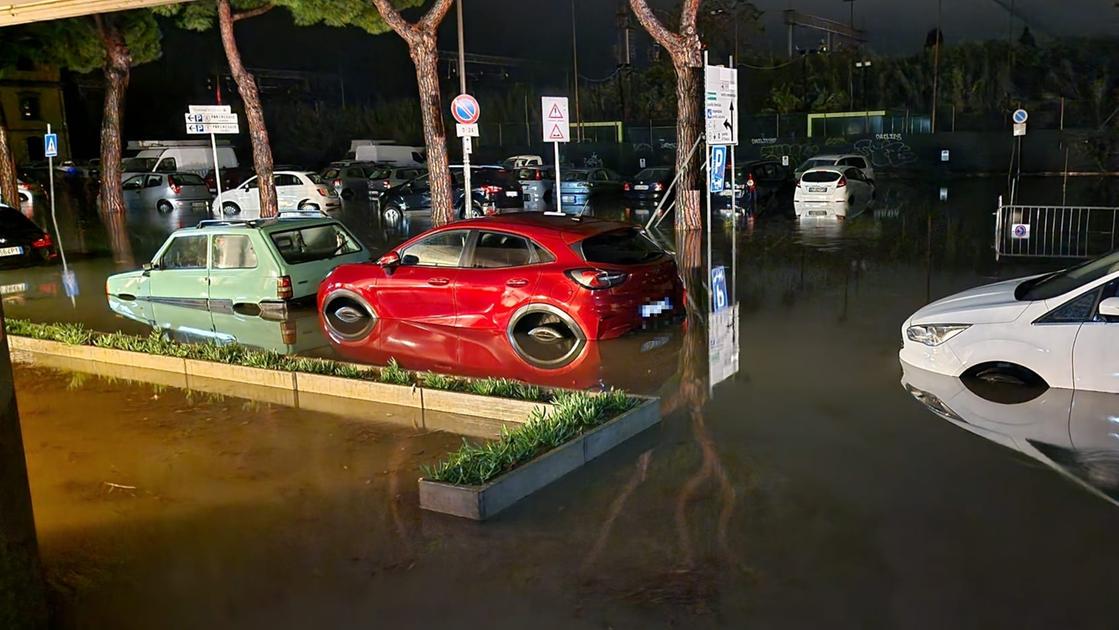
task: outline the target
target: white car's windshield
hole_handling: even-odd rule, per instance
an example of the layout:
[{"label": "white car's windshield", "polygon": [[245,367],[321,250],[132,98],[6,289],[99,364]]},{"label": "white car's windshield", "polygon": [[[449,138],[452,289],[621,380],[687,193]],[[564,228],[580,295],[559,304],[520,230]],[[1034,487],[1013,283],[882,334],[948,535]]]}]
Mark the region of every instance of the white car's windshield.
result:
[{"label": "white car's windshield", "polygon": [[1021,301],[1034,301],[1054,298],[1075,290],[1112,273],[1119,272],[1119,251],[1113,253],[1058,272],[1023,282],[1015,291],[1015,298]]}]

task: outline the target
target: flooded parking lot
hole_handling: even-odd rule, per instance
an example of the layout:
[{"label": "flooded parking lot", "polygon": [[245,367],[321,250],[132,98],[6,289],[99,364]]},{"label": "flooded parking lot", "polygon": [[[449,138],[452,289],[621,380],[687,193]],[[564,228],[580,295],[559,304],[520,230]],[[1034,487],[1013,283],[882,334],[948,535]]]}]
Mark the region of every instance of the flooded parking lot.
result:
[{"label": "flooded parking lot", "polygon": [[[415,483],[422,467],[462,440],[460,436],[282,407],[19,367],[17,383],[42,553],[66,626],[281,627],[445,624],[600,628],[678,624],[687,627],[1108,627],[1118,579],[1111,568],[1119,517],[1108,459],[1110,399],[1094,400],[1084,419],[1069,418],[1074,402],[1057,391],[1029,407],[972,407],[956,421],[937,415],[905,388],[897,358],[901,322],[922,304],[958,290],[1055,266],[993,261],[993,209],[1002,181],[962,178],[942,183],[884,182],[873,207],[845,221],[793,221],[787,199],[748,222],[717,221],[711,248],[712,263],[728,267],[731,301],[738,304],[738,371],[725,382],[711,382],[727,366],[709,363],[711,322],[696,312],[681,326],[650,330],[588,347],[560,370],[532,370],[499,340],[399,324],[377,331],[357,348],[341,348],[322,337],[315,314],[298,315],[293,324],[204,311],[152,318],[196,339],[225,337],[260,347],[380,363],[395,356],[407,367],[505,376],[580,388],[615,386],[662,396],[665,424],[482,525],[419,511]],[[79,280],[80,296],[67,298],[57,266],[0,272],[6,315],[46,321],[80,321],[98,329],[146,332],[152,325],[113,310],[103,293],[104,277],[148,260],[171,229],[197,223],[196,215],[129,214],[119,226],[65,202],[60,208],[63,244]],[[337,215],[376,253],[427,227],[421,218],[387,229],[364,204],[346,204]],[[693,286],[707,278],[707,245],[700,234],[679,239],[664,233]],[[1111,180],[1071,181],[1069,202],[1104,203],[1114,195]],[[1027,179],[1019,198],[1059,201],[1059,179]],[[648,212],[604,202],[593,213],[640,221]],[[1036,431],[1006,429],[1007,419],[1028,418]],[[91,407],[106,410],[95,422],[87,417]]]}]

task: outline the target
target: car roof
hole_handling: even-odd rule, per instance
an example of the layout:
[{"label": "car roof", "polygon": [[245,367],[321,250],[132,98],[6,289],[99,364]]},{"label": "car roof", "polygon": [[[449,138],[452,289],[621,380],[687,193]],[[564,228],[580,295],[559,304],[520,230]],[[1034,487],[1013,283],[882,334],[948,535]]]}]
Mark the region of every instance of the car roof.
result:
[{"label": "car roof", "polygon": [[293,215],[260,219],[238,220],[202,220],[197,226],[181,228],[172,233],[172,235],[188,233],[201,233],[239,231],[254,231],[271,232],[325,224],[337,224],[338,221],[328,216],[308,216],[304,214],[297,215]]},{"label": "car roof", "polygon": [[810,160],[835,160],[847,158],[852,157],[865,157],[858,154],[846,153],[848,154],[825,154],[813,156]]},{"label": "car roof", "polygon": [[486,217],[458,221],[448,226],[457,229],[500,229],[504,228],[528,232],[535,231],[544,231],[560,237],[569,242],[574,242],[595,235],[620,229],[640,227],[633,224],[589,217],[549,214],[527,211],[500,214]]},{"label": "car roof", "polygon": [[841,175],[843,174],[845,169],[854,167],[825,166],[824,166],[819,167],[815,167],[807,169],[804,173],[817,172],[830,172],[837,173]]}]

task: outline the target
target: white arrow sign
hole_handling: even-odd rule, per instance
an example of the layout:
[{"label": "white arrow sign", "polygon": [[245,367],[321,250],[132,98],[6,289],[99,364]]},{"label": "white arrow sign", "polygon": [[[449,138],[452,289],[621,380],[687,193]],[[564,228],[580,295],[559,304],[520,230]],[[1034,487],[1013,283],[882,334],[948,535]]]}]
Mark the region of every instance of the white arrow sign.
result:
[{"label": "white arrow sign", "polygon": [[231,107],[227,105],[189,105],[188,108],[189,113],[194,114],[231,114]]},{"label": "white arrow sign", "polygon": [[236,114],[197,113],[186,113],[185,117],[186,123],[213,123],[234,124],[238,124],[238,118]]},{"label": "white arrow sign", "polygon": [[706,125],[706,140],[708,145],[738,145],[737,102],[738,98],[737,85],[737,69],[720,66],[705,66],[705,97],[704,102]]},{"label": "white arrow sign", "polygon": [[195,135],[214,134],[239,134],[239,125],[236,123],[187,123],[186,128],[187,134]]}]

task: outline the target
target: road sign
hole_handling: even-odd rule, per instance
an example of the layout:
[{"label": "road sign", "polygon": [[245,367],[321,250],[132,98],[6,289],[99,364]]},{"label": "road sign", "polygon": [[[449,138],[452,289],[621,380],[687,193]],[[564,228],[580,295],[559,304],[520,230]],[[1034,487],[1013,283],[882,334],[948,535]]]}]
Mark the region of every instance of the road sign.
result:
[{"label": "road sign", "polygon": [[461,138],[468,137],[479,137],[479,128],[478,124],[464,124],[458,123],[456,127],[457,136]]},{"label": "road sign", "polygon": [[725,175],[727,160],[727,147],[723,145],[720,145],[711,147],[711,153],[709,162],[710,178],[710,193],[721,193],[724,187]]},{"label": "road sign", "polygon": [[570,123],[568,103],[568,97],[541,97],[541,103],[543,138],[544,142],[570,142]]},{"label": "road sign", "polygon": [[1013,224],[1012,227],[1011,234],[1013,239],[1022,240],[1030,238],[1030,224]]},{"label": "road sign", "polygon": [[58,157],[58,138],[57,134],[51,133],[44,134],[44,156],[49,158]]},{"label": "road sign", "polygon": [[1028,118],[1028,112],[1023,109],[1017,109],[1012,115],[1012,119],[1015,124],[1023,124],[1027,122]]},{"label": "road sign", "polygon": [[1013,136],[1026,136],[1027,127],[1026,123],[1015,123],[1013,126]]},{"label": "road sign", "polygon": [[712,304],[713,312],[717,312],[726,308],[729,304],[726,277],[726,269],[722,266],[717,266],[712,269],[711,274],[711,284]]},{"label": "road sign", "polygon": [[227,114],[223,113],[185,113],[185,121],[188,123],[209,123],[234,124],[238,123],[238,118],[236,114],[231,113]]},{"label": "road sign", "polygon": [[738,125],[736,109],[738,104],[737,77],[737,69],[707,65],[705,69],[704,77],[705,85],[705,96],[704,103],[706,126],[706,140],[708,145],[738,145]]},{"label": "road sign", "polygon": [[187,134],[194,135],[217,134],[239,134],[239,125],[236,123],[187,123],[186,128]]},{"label": "road sign", "polygon": [[231,107],[227,105],[189,105],[188,108],[189,113],[194,114],[232,114]]},{"label": "road sign", "polygon": [[467,125],[477,123],[480,116],[480,108],[477,100],[472,96],[468,94],[460,94],[454,98],[451,104],[451,112],[456,121],[460,124]]},{"label": "road sign", "polygon": [[709,381],[711,387],[735,375],[739,370],[739,356],[740,352],[739,333],[739,304],[712,313],[709,317],[708,326],[708,335]]}]

